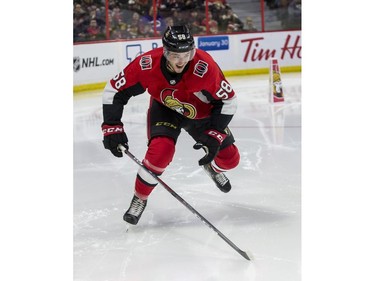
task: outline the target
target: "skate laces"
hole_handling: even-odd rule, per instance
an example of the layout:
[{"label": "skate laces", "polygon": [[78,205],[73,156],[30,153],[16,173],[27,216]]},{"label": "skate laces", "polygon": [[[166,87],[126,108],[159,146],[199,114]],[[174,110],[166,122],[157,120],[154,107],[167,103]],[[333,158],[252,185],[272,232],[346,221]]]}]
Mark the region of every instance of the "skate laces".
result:
[{"label": "skate laces", "polygon": [[218,183],[222,186],[223,186],[230,180],[222,173],[218,173],[212,169],[211,164],[208,164],[204,167],[206,168],[205,170],[207,171],[214,181]]},{"label": "skate laces", "polygon": [[130,214],[138,217],[143,211],[145,207],[145,201],[136,197],[136,198],[133,199],[129,210],[128,213]]},{"label": "skate laces", "polygon": [[222,173],[216,173],[216,175],[214,175],[215,179],[219,184],[223,186],[229,181],[227,177]]}]

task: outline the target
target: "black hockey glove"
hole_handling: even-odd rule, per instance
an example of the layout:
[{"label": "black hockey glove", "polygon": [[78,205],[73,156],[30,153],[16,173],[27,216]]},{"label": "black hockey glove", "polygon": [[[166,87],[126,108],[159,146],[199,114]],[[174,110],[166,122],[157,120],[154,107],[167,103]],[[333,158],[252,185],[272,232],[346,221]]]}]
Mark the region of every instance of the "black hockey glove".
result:
[{"label": "black hockey glove", "polygon": [[122,152],[118,150],[118,145],[120,144],[124,146],[127,150],[129,148],[128,143],[128,139],[122,125],[107,125],[103,124],[102,127],[103,137],[104,135],[103,143],[105,148],[110,150],[114,156],[118,157],[122,157],[123,153]]},{"label": "black hockey glove", "polygon": [[220,147],[226,136],[226,134],[225,134],[213,129],[208,129],[210,130],[205,131],[203,135],[199,138],[198,142],[192,147],[197,150],[201,148],[205,149],[206,155],[202,158],[198,162],[200,166],[205,165],[209,163],[214,159],[218,152]]}]

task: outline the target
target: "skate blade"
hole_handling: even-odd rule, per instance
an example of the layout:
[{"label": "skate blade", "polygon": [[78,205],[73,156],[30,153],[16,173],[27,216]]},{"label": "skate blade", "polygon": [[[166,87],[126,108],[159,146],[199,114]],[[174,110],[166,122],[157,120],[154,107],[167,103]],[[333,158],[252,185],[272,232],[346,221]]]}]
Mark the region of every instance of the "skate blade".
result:
[{"label": "skate blade", "polygon": [[135,226],[129,223],[125,222],[125,228],[124,229],[125,233],[127,233],[131,231],[132,227],[133,227]]}]

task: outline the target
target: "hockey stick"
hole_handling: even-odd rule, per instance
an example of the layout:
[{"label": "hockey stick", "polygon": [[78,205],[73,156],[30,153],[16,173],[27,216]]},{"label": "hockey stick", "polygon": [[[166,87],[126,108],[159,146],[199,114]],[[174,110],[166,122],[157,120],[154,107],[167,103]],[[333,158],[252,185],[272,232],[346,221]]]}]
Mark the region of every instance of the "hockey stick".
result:
[{"label": "hockey stick", "polygon": [[240,249],[230,240],[214,226],[204,217],[173,190],[161,179],[156,175],[144,166],[142,162],[138,159],[123,146],[120,144],[118,147],[118,149],[128,156],[137,164],[141,167],[148,173],[156,180],[173,196],[180,202],[203,222],[218,235],[228,244],[243,257],[248,260],[250,261],[249,255],[244,251]]}]

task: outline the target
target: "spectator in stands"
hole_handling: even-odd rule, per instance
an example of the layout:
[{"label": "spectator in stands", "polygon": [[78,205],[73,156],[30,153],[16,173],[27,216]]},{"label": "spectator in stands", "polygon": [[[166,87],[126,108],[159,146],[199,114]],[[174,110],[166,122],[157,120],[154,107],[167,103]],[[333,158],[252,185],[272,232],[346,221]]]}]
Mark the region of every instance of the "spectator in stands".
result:
[{"label": "spectator in stands", "polygon": [[131,11],[138,12],[139,14],[140,10],[140,6],[134,1],[136,0],[129,0],[127,4],[126,5],[126,9]]},{"label": "spectator in stands", "polygon": [[119,30],[113,30],[111,34],[110,39],[116,40],[119,39],[126,39],[126,37],[123,37],[123,33]]},{"label": "spectator in stands", "polygon": [[73,42],[81,42],[86,40],[86,32],[87,24],[85,24],[85,22],[84,15],[82,15],[78,18],[74,18],[73,33]]},{"label": "spectator in stands", "polygon": [[206,29],[206,27],[201,25],[202,19],[203,19],[202,16],[201,17],[196,9],[194,9],[190,11],[190,16],[187,20],[190,31],[193,35],[200,34],[204,34]]},{"label": "spectator in stands", "polygon": [[[161,36],[161,35],[164,31],[166,28],[166,24],[164,20],[159,14],[156,7],[156,11],[153,6],[150,6],[149,10],[147,15],[141,17],[140,21],[142,26],[150,24],[150,25],[154,26],[154,20],[156,23],[156,32],[157,32],[156,36]],[[153,13],[155,12],[156,14]]]},{"label": "spectator in stands", "polygon": [[144,25],[143,24],[142,29],[139,30],[139,36],[143,38],[146,38],[155,37],[158,35],[155,35],[153,27],[154,26],[148,23]]},{"label": "spectator in stands", "polygon": [[249,32],[257,32],[258,30],[254,27],[253,22],[253,20],[251,16],[247,16],[246,19],[246,21],[245,22],[246,26],[245,30]]},{"label": "spectator in stands", "polygon": [[[114,6],[111,12],[109,12],[109,17],[111,32],[112,34],[114,30],[120,31],[122,34],[127,28],[127,22],[124,22],[124,17],[123,12],[120,8],[118,5]],[[117,33],[116,36],[118,36]]]},{"label": "spectator in stands", "polygon": [[184,19],[183,13],[179,10],[174,10],[172,15],[173,21],[175,25],[184,25],[186,22],[185,17]]},{"label": "spectator in stands", "polygon": [[[238,32],[243,31],[254,32],[258,31],[254,26],[250,17],[246,19],[245,26],[238,17],[232,10],[226,0],[208,0],[209,14],[208,19],[205,19],[205,0],[161,0],[157,3],[159,8],[157,14],[157,29],[160,33],[167,25],[179,25],[188,24],[191,29],[191,33],[200,35],[209,34],[216,34],[219,32]],[[109,28],[112,39],[137,38],[136,36],[146,38],[159,36],[154,34],[152,0],[109,0]],[[73,28],[74,42],[80,42],[90,40],[100,40],[105,39],[106,23],[106,19],[105,0],[73,0]],[[275,7],[278,5],[284,9],[278,13],[284,29],[300,28],[301,24],[301,0],[271,0],[266,3],[275,3]],[[206,32],[206,21],[209,28]],[[163,11],[162,16],[159,11]],[[167,24],[166,17],[169,21]]]},{"label": "spectator in stands", "polygon": [[82,8],[83,7],[79,4],[76,4],[74,8],[73,17],[75,18],[79,18],[85,15],[86,14],[88,13]]},{"label": "spectator in stands", "polygon": [[282,29],[300,29],[301,27],[301,1],[299,0],[280,0],[276,12],[277,18],[281,21],[281,25]]},{"label": "spectator in stands", "polygon": [[139,13],[137,12],[133,12],[132,17],[126,21],[127,26],[135,25],[138,26],[141,24],[140,17]]},{"label": "spectator in stands", "polygon": [[105,7],[96,7],[95,12],[95,19],[97,19],[99,26],[100,24],[103,28],[105,26],[106,16]]},{"label": "spectator in stands", "polygon": [[170,9],[168,10],[173,11],[177,10],[182,11],[185,7],[184,0],[164,0],[164,3],[166,7],[166,9]]},{"label": "spectator in stands", "polygon": [[120,17],[117,21],[117,25],[116,26],[115,25],[113,30],[116,30],[120,32],[122,37],[124,37],[124,35],[126,32],[127,28],[127,24],[125,22],[124,23]]},{"label": "spectator in stands", "polygon": [[228,24],[228,23],[226,19],[226,10],[229,8],[220,2],[216,2],[209,6],[209,10],[211,11],[213,19],[217,21],[218,23],[219,32],[220,31],[224,33]]},{"label": "spectator in stands", "polygon": [[288,6],[288,16],[286,24],[286,27],[289,29],[301,29],[301,0],[291,0],[291,1]]},{"label": "spectator in stands", "polygon": [[214,34],[218,33],[218,22],[212,18],[212,14],[209,10],[208,12],[208,18],[204,18],[201,23],[202,26],[206,27],[206,31],[208,27],[208,34]]},{"label": "spectator in stands", "polygon": [[101,29],[105,29],[105,14],[102,15],[101,11],[99,10],[101,9],[96,6],[97,5],[93,5],[89,7],[89,14],[90,20],[95,19],[97,23],[97,24]]},{"label": "spectator in stands", "polygon": [[135,39],[139,38],[139,26],[137,25],[130,25],[127,30],[126,35],[125,34],[126,39]]},{"label": "spectator in stands", "polygon": [[265,1],[267,5],[267,6],[270,10],[275,9],[279,7],[279,1],[281,0],[265,0]]},{"label": "spectator in stands", "polygon": [[172,17],[167,17],[165,20],[166,26],[173,26],[174,24],[174,22]]},{"label": "spectator in stands", "polygon": [[244,25],[242,21],[241,21],[237,15],[238,14],[235,14],[231,8],[227,8],[225,13],[223,19],[224,20],[226,21],[228,25],[231,24],[233,25],[236,32],[239,31],[243,30]]},{"label": "spectator in stands", "polygon": [[119,7],[117,6],[115,7],[114,7],[111,13],[112,20],[114,25],[116,25],[118,20],[122,20],[122,13]]},{"label": "spectator in stands", "polygon": [[138,3],[140,7],[140,13],[141,17],[143,15],[147,15],[149,11],[149,7],[152,6],[152,1],[150,1],[150,4],[148,0],[135,0],[137,4]]},{"label": "spectator in stands", "polygon": [[226,29],[225,33],[235,33],[236,31],[236,29],[234,25],[232,24],[228,24]]},{"label": "spectator in stands", "polygon": [[208,2],[208,4],[209,6],[215,4],[221,4],[225,6],[227,5],[227,1],[225,0],[207,0]]},{"label": "spectator in stands", "polygon": [[194,9],[195,10],[200,8],[200,3],[196,0],[186,0],[184,1],[183,10],[188,10],[190,11]]},{"label": "spectator in stands", "polygon": [[87,12],[82,6],[81,4],[77,3],[74,5],[73,16],[73,38],[74,42],[78,42],[85,41],[86,39],[86,29],[89,23],[89,16]]},{"label": "spectator in stands", "polygon": [[97,4],[101,4],[103,2],[100,0],[80,0],[81,4],[88,6]]},{"label": "spectator in stands", "polygon": [[87,39],[90,40],[102,40],[105,38],[104,34],[101,29],[97,24],[97,23],[96,19],[92,19],[90,22],[90,24],[86,31],[87,35]]},{"label": "spectator in stands", "polygon": [[218,34],[219,32],[218,25],[213,25],[211,26],[209,32],[210,30],[210,34]]},{"label": "spectator in stands", "polygon": [[160,0],[160,3],[158,7],[160,15],[164,18],[166,18],[172,16],[172,11],[168,6],[167,8],[168,1],[166,0]]}]

